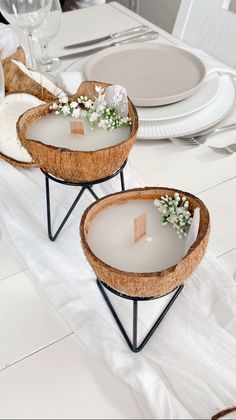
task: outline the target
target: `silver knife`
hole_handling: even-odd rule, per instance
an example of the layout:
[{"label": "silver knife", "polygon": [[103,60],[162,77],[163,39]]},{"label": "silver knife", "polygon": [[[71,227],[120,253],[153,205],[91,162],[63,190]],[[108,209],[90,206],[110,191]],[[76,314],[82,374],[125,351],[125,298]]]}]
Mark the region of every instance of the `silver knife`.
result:
[{"label": "silver knife", "polygon": [[115,33],[111,34],[91,40],[79,43],[68,45],[63,48],[66,49],[70,49],[83,47],[88,46],[105,41],[111,39],[117,39],[117,38],[138,33],[144,33],[150,30],[151,29],[147,26],[142,25],[130,29]]},{"label": "silver knife", "polygon": [[81,57],[85,55],[93,54],[94,53],[110,47],[128,44],[134,42],[144,42],[156,39],[158,37],[159,33],[154,31],[150,31],[143,34],[138,35],[130,37],[122,41],[118,41],[105,45],[99,46],[95,48],[88,49],[84,51],[80,51],[70,54],[59,56],[59,59],[71,59]]}]

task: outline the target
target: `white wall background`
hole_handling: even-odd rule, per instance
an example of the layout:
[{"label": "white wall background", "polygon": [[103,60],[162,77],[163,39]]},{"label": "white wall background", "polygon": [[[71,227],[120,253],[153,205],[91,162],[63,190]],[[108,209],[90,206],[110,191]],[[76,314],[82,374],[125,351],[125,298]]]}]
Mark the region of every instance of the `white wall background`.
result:
[{"label": "white wall background", "polygon": [[139,12],[142,16],[160,27],[165,30],[171,33],[174,25],[179,8],[181,0],[139,0]]},{"label": "white wall background", "polygon": [[[174,26],[175,21],[181,1],[182,0],[138,0],[139,8],[139,14],[150,21],[157,25],[163,29],[171,33]],[[128,8],[130,3],[130,0],[115,0],[119,3],[123,5]],[[108,2],[113,0],[107,0]]]}]

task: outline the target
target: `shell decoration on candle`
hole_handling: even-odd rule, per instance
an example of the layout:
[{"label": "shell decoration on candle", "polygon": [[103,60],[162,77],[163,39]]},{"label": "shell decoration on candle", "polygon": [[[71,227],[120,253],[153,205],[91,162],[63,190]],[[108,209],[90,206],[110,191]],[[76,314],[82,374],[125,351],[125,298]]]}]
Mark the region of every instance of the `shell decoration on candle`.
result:
[{"label": "shell decoration on candle", "polygon": [[[45,104],[25,112],[19,119],[17,123],[17,132],[21,143],[32,157],[33,161],[37,163],[40,168],[58,178],[71,182],[85,182],[99,180],[111,175],[117,171],[127,159],[130,151],[137,138],[138,124],[138,118],[136,110],[129,98],[128,101],[128,116],[131,121],[131,125],[125,129],[127,133],[117,144],[104,146],[95,150],[87,150],[85,151],[72,148],[71,149],[60,145],[46,144],[43,139],[36,139],[28,135],[29,129],[41,119],[52,116],[54,112],[52,108],[53,102]],[[88,81],[82,83],[77,93],[70,98],[70,102],[75,102],[81,96],[86,97],[93,102],[97,95],[96,86],[100,86],[104,89],[111,85],[100,82],[92,82]],[[108,135],[105,130],[100,131]],[[73,138],[73,145],[77,141]]]},{"label": "shell decoration on candle", "polygon": [[127,92],[125,88],[121,86],[117,85],[114,85],[107,87],[105,91],[105,100],[108,105],[117,109],[117,111],[118,115],[122,117],[126,117],[128,113],[128,101]]},{"label": "shell decoration on candle", "polygon": [[[118,292],[132,297],[147,298],[152,298],[164,296],[172,291],[184,282],[192,273],[201,261],[205,254],[208,242],[210,230],[210,217],[207,209],[203,202],[197,197],[189,193],[168,188],[156,187],[146,187],[129,190],[109,195],[100,199],[88,207],[83,214],[80,225],[80,234],[83,251],[88,261],[99,279],[104,283]],[[119,252],[118,256],[120,259],[120,251],[125,247],[133,247],[132,256],[138,255],[138,250],[133,248],[140,245],[140,240],[137,245],[132,243],[132,241],[127,239],[127,228],[121,233],[122,226],[121,223],[123,213],[121,207],[130,203],[141,202],[150,202],[150,206],[152,213],[154,210],[154,226],[156,226],[158,217],[153,206],[153,201],[157,199],[159,200],[167,194],[171,196],[176,193],[185,197],[189,204],[189,210],[194,213],[198,208],[200,211],[200,216],[198,228],[193,242],[186,252],[184,251],[178,259],[174,263],[167,266],[159,271],[153,270],[139,271],[117,268],[113,262],[104,258],[98,257],[102,247],[106,242],[110,247],[108,252]],[[115,232],[105,232],[103,227],[103,234],[98,236],[98,240],[97,251],[95,251],[94,242],[91,243],[90,231],[98,230],[98,222],[103,214],[103,223],[107,224],[109,220],[114,221],[108,214],[109,211],[114,213],[115,207],[117,210],[116,215],[119,228],[117,235],[120,239],[115,238]],[[144,264],[148,258],[145,253],[151,243],[154,242],[154,252],[150,256],[152,263],[154,264],[159,255],[153,238],[150,243],[146,237],[147,241],[143,240],[144,247],[141,254]],[[171,227],[168,234],[169,241],[174,241],[173,252],[176,252],[176,240],[185,251],[184,243],[178,239]],[[160,258],[164,258],[170,251],[169,247],[163,249],[163,242],[161,242],[159,248]],[[136,256],[131,264],[140,265],[139,258]],[[159,241],[160,230],[157,230],[156,239]],[[163,227],[162,235],[165,235],[167,226]],[[127,250],[124,256],[125,262],[127,265]],[[102,236],[102,245],[99,241]],[[128,241],[128,245],[124,240]]]}]

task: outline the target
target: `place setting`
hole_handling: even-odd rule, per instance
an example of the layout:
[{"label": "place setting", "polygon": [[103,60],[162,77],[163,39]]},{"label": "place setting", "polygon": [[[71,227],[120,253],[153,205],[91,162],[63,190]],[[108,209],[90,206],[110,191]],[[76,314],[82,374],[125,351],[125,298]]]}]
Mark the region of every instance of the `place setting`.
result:
[{"label": "place setting", "polygon": [[[79,81],[86,80],[107,80],[111,83],[115,83],[119,80],[122,85],[126,87],[129,95],[137,109],[139,120],[139,127],[138,138],[142,140],[155,140],[170,139],[176,144],[181,145],[188,144],[188,138],[216,127],[219,123],[224,130],[222,121],[233,111],[235,103],[235,73],[224,65],[220,66],[217,61],[210,58],[205,54],[193,49],[186,49],[163,43],[159,40],[133,45],[128,45],[106,49],[91,56],[79,59],[68,67],[67,71],[58,75],[58,83],[71,93]],[[225,127],[229,131],[235,127]]]}]

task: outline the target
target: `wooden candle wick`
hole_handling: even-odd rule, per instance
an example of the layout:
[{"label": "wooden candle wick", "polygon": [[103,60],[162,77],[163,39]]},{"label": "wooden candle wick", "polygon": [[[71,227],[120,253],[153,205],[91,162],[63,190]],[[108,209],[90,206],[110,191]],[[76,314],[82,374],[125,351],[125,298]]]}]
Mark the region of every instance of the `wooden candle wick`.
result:
[{"label": "wooden candle wick", "polygon": [[70,126],[71,134],[74,135],[84,135],[84,125],[82,121],[70,121]]},{"label": "wooden candle wick", "polygon": [[219,420],[217,419],[221,418],[230,413],[236,411],[236,406],[234,407],[228,408],[219,412],[212,417],[211,420]]}]

